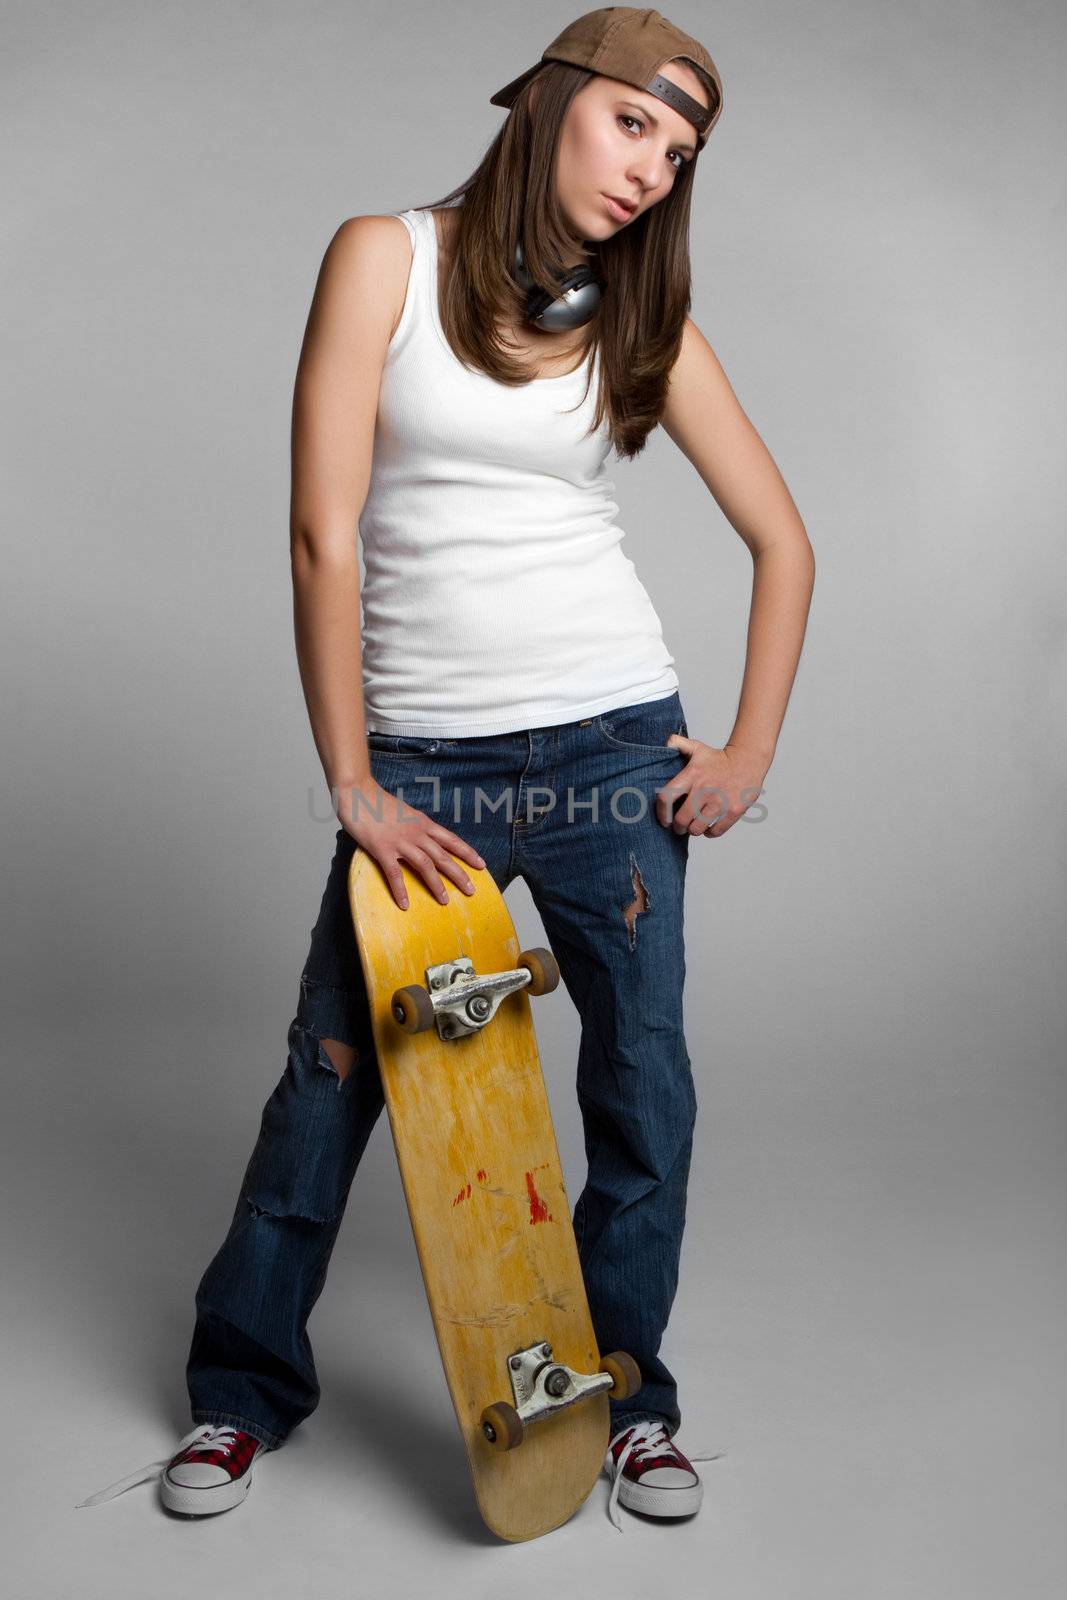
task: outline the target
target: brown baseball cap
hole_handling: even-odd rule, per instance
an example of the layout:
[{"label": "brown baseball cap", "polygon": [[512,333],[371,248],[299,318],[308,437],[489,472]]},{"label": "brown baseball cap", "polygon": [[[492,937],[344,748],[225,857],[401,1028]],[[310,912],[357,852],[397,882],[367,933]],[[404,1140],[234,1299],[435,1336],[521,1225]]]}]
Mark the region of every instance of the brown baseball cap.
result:
[{"label": "brown baseball cap", "polygon": [[[523,88],[549,61],[562,61],[632,85],[660,99],[692,123],[698,134],[698,146],[703,147],[722,110],[722,86],[718,70],[708,51],[695,39],[681,31],[654,9],[613,6],[593,10],[574,21],[544,50],[541,60],[492,96],[489,103],[509,107]],[[712,105],[708,109],[659,72],[662,66],[679,56],[707,80]]]}]

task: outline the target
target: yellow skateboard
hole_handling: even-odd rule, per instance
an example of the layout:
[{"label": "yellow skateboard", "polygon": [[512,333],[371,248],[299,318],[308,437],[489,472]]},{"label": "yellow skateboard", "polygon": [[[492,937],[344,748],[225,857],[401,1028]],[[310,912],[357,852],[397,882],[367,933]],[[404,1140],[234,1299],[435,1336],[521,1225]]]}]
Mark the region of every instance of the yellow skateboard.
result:
[{"label": "yellow skateboard", "polygon": [[545,994],[557,986],[560,972],[550,950],[521,952],[505,901],[488,870],[472,870],[473,896],[445,878],[449,901],[442,905],[414,872],[403,867],[410,908],[400,909],[375,859],[357,846],[349,872],[349,900],[366,984],[385,1101],[441,1359],[468,1457],[478,1508],[488,1527],[504,1540],[519,1541],[542,1535],[566,1521],[587,1498],[603,1466],[609,1439],[609,1396],[624,1398],[641,1386],[641,1372],[630,1355],[598,1353],[533,1027],[529,994]]}]

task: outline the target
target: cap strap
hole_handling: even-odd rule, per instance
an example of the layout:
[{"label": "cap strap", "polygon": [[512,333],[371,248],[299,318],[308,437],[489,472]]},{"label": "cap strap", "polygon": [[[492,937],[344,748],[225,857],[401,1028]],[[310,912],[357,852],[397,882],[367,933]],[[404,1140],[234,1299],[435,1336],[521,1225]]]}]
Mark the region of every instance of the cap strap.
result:
[{"label": "cap strap", "polygon": [[657,97],[677,111],[696,127],[698,131],[703,131],[710,121],[713,114],[708,108],[688,95],[669,79],[657,73],[645,88],[647,92]]}]

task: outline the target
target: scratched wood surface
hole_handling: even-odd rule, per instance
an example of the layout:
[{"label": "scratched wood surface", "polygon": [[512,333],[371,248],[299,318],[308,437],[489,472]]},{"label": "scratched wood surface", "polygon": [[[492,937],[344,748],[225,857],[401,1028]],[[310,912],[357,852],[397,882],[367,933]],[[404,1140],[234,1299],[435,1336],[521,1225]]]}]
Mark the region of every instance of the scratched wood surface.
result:
[{"label": "scratched wood surface", "polygon": [[407,1034],[391,1018],[391,998],[398,986],[426,982],[425,968],[466,954],[480,973],[513,969],[521,952],[506,904],[488,870],[471,870],[474,896],[445,880],[450,902],[443,906],[410,870],[404,869],[410,909],[400,910],[374,858],[357,847],[349,872],[349,899],[366,982],[387,1111],[444,1370],[469,1460],[479,1510],[488,1526],[502,1538],[515,1541],[539,1536],[566,1521],[588,1496],[602,1467],[609,1437],[609,1403],[604,1392],[527,1427],[522,1444],[510,1451],[494,1450],[481,1434],[481,1409],[496,1400],[514,1402],[506,1365],[510,1353],[547,1340],[555,1357],[579,1372],[597,1372],[599,1359],[533,1027],[533,1008],[525,989],[506,997],[484,1030],[447,1042],[433,1029]]}]

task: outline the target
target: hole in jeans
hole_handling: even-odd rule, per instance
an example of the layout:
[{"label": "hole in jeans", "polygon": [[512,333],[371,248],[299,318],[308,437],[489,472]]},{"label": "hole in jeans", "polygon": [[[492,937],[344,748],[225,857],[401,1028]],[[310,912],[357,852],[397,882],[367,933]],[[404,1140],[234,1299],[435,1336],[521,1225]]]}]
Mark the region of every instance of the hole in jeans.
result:
[{"label": "hole in jeans", "polygon": [[346,1079],[357,1059],[357,1053],[354,1047],[332,1038],[320,1040],[322,1047],[334,1068],[338,1077],[342,1082]]},{"label": "hole in jeans", "polygon": [[647,911],[650,903],[649,899],[635,859],[631,854],[632,878],[635,890],[635,899],[630,905],[624,908],[624,916],[630,931],[630,948],[634,950],[636,941],[636,919],[638,915]]}]

